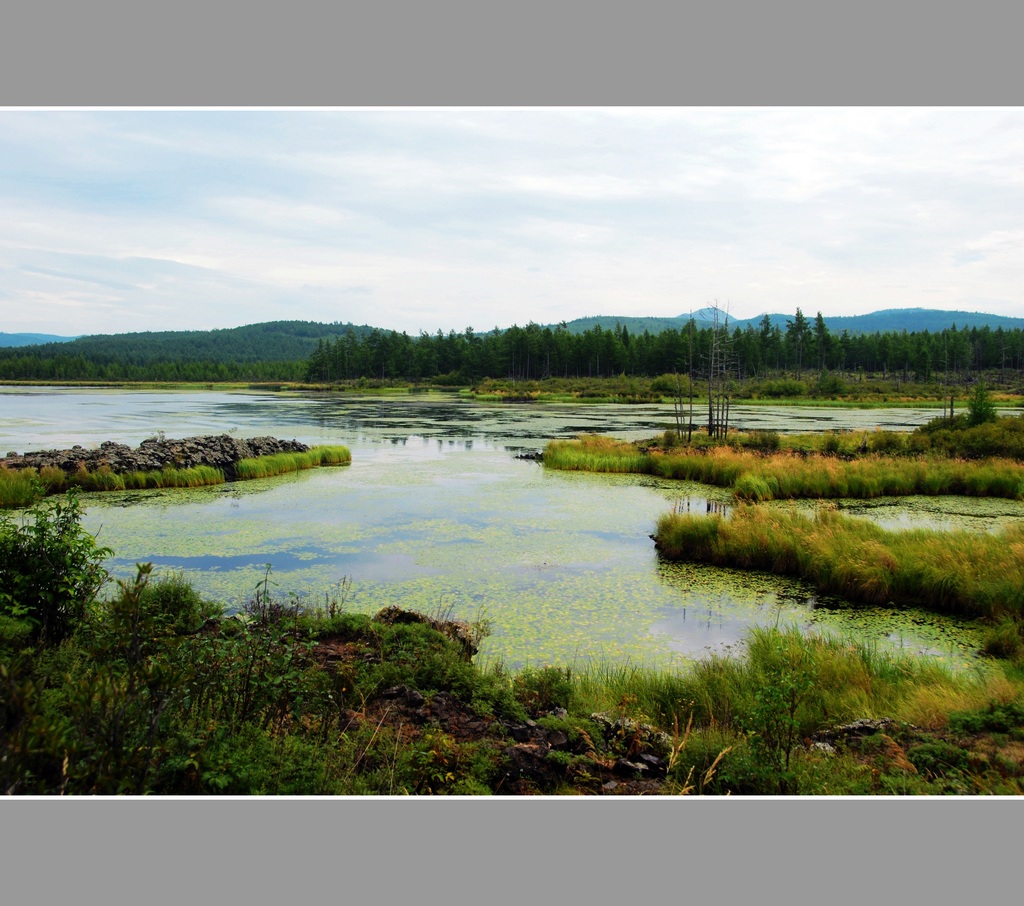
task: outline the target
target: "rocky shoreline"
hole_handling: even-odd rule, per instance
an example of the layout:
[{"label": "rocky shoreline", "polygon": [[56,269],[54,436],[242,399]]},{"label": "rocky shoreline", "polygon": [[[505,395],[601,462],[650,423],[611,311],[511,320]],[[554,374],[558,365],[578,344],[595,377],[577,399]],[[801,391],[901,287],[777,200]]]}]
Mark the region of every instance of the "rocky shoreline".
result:
[{"label": "rocky shoreline", "polygon": [[67,474],[97,471],[104,468],[115,474],[161,470],[166,467],[185,469],[200,466],[210,466],[222,470],[227,481],[234,480],[235,466],[240,460],[289,452],[306,452],[310,447],[295,440],[283,440],[268,436],[243,439],[222,434],[195,436],[181,439],[149,438],[135,448],[111,441],[102,442],[98,448],[90,449],[77,445],[69,449],[26,452],[22,454],[10,452],[0,460],[0,467],[15,470],[29,468],[40,470],[47,467],[59,469]]}]

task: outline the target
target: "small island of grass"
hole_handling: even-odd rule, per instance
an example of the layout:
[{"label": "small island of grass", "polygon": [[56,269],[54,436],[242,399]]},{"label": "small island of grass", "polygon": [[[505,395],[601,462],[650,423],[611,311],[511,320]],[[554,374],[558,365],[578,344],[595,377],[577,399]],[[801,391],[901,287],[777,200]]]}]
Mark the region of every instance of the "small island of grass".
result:
[{"label": "small island of grass", "polygon": [[176,440],[157,437],[146,440],[135,449],[123,444],[105,442],[95,449],[48,450],[23,454],[10,454],[0,461],[0,508],[27,507],[45,495],[61,493],[73,488],[88,491],[139,490],[165,488],[199,487],[272,476],[322,466],[347,464],[352,460],[349,448],[339,445],[310,447],[297,441],[286,441],[270,437],[240,439],[227,435],[209,435]]}]

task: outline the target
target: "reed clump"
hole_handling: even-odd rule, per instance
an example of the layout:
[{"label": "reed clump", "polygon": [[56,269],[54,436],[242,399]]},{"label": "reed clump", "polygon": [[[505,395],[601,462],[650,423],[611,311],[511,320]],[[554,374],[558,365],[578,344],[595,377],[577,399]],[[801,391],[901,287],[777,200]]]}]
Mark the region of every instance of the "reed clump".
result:
[{"label": "reed clump", "polygon": [[347,447],[338,445],[314,447],[304,452],[288,452],[260,457],[243,459],[235,464],[235,477],[239,480],[246,480],[271,477],[282,474],[323,466],[348,464],[351,460],[351,454]]},{"label": "reed clump", "polygon": [[651,470],[651,457],[637,448],[635,444],[597,435],[586,435],[574,440],[558,440],[549,442],[543,454],[543,461],[546,466],[560,470],[600,472],[649,474]]},{"label": "reed clump", "polygon": [[919,606],[939,612],[987,618],[1024,614],[1024,527],[1011,527],[998,534],[926,531],[890,532],[868,522],[825,510],[812,517],[751,506],[738,509],[731,517],[666,514],[658,522],[655,540],[661,555],[669,559],[688,560],[799,577],[812,583],[819,591],[844,597],[847,601],[876,605]]},{"label": "reed clump", "polygon": [[1011,459],[992,458],[980,460],[952,459],[936,456],[903,457],[875,452],[848,458],[794,449],[765,454],[742,446],[694,447],[661,451],[603,437],[587,436],[574,440],[550,442],[544,453],[544,464],[552,468],[610,472],[639,472],[671,479],[695,481],[721,487],[732,487],[737,499],[758,502],[776,499],[829,499],[848,498],[869,499],[882,496],[937,495],[983,496],[1016,499],[1024,498],[1024,465]]},{"label": "reed clump", "polygon": [[46,489],[35,469],[15,470],[0,466],[0,507],[7,508],[20,508],[30,506],[39,500],[46,493]]}]

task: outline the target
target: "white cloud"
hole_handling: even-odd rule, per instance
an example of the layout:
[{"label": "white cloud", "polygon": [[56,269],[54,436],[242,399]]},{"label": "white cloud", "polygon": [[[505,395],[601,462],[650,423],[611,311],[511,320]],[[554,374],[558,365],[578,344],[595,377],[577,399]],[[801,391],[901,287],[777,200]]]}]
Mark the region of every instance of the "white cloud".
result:
[{"label": "white cloud", "polygon": [[965,299],[981,299],[1011,315],[1024,311],[1021,244],[1024,240],[1024,110],[923,108],[585,109],[572,110],[105,111],[0,111],[0,273],[4,281],[4,329],[55,333],[141,329],[227,326],[278,317],[357,321],[412,331],[555,322],[598,313],[673,315],[730,300],[737,318],[800,308],[835,315],[914,305],[962,309]]}]

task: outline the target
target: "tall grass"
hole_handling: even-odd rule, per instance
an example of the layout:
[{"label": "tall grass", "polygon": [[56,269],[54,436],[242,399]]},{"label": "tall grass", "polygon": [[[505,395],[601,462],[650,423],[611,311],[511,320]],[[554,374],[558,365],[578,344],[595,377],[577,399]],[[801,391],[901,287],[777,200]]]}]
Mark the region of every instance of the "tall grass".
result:
[{"label": "tall grass", "polygon": [[45,488],[35,470],[14,470],[4,467],[0,467],[0,507],[7,508],[16,508],[27,507],[38,501],[45,493]]},{"label": "tall grass", "polygon": [[963,460],[938,457],[905,458],[873,453],[849,460],[832,456],[782,451],[770,455],[726,446],[661,452],[641,450],[634,444],[588,435],[575,440],[550,442],[544,453],[544,464],[552,468],[608,472],[638,472],[732,488],[738,499],[754,501],[807,498],[873,498],[881,496],[934,495],[986,496],[1016,499],[1024,498],[1024,465],[1008,459]]},{"label": "tall grass", "polygon": [[241,459],[235,466],[235,475],[238,480],[245,480],[270,477],[278,475],[322,466],[348,464],[351,460],[351,454],[346,446],[318,446],[303,452],[287,452],[262,457]]},{"label": "tall grass", "polygon": [[[227,480],[223,469],[205,465],[188,468],[167,467],[157,470],[116,473],[105,467],[92,471],[81,469],[74,473],[66,473],[56,468],[46,467],[38,471],[33,468],[17,470],[0,468],[0,508],[16,508],[29,506],[47,494],[62,493],[72,487],[91,492],[158,489],[163,488],[193,488],[221,484]],[[242,460],[235,465],[235,480],[264,478],[319,466],[346,464],[352,460],[347,446],[316,446],[303,453],[285,453]]]},{"label": "tall grass", "polygon": [[982,677],[957,674],[936,660],[883,650],[839,636],[804,634],[798,627],[751,627],[738,655],[710,654],[685,671],[666,671],[652,667],[602,663],[587,665],[572,672],[572,704],[577,711],[620,713],[667,728],[693,726],[711,729],[740,730],[750,727],[759,706],[759,696],[766,685],[799,681],[801,693],[795,715],[801,739],[853,718],[886,716],[924,725],[941,724],[950,710],[980,707],[986,700],[1015,694],[997,674]]},{"label": "tall grass", "polygon": [[652,471],[652,457],[640,451],[634,444],[596,435],[587,435],[575,440],[558,440],[549,442],[543,454],[543,461],[545,465],[558,470],[646,474]]},{"label": "tall grass", "polygon": [[927,531],[889,532],[870,523],[824,510],[811,518],[795,513],[772,512],[760,506],[738,508],[730,517],[667,514],[659,520],[654,539],[663,557],[801,577],[815,585],[820,591],[839,595],[850,601],[876,605],[917,605],[939,612],[981,617],[1024,614],[1024,527],[1010,527],[998,535]]}]

